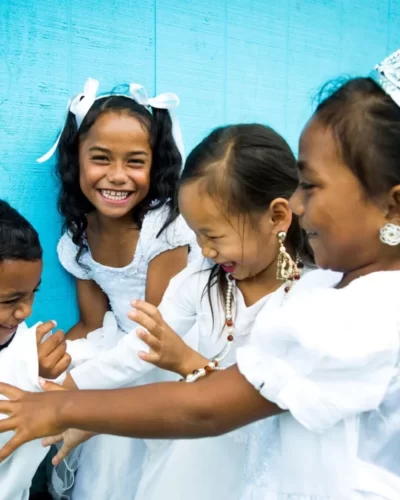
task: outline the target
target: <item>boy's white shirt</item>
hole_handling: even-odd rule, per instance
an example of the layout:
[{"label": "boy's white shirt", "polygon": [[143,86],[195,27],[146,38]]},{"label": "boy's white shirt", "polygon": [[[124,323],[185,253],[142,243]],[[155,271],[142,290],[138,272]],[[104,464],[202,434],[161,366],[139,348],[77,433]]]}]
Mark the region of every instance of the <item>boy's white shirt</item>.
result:
[{"label": "boy's white shirt", "polygon": [[[40,323],[30,328],[23,322],[19,327],[10,345],[0,352],[0,381],[10,384],[27,391],[36,392],[41,391],[38,380],[39,372],[38,354],[36,340],[36,328]],[[27,500],[29,496],[29,489],[34,475],[39,465],[44,458],[48,450],[42,446],[40,440],[35,440],[22,446],[0,465],[0,500]],[[0,448],[12,437],[13,432],[0,433]],[[7,417],[0,414],[0,420]],[[1,400],[7,399],[0,395]]]}]

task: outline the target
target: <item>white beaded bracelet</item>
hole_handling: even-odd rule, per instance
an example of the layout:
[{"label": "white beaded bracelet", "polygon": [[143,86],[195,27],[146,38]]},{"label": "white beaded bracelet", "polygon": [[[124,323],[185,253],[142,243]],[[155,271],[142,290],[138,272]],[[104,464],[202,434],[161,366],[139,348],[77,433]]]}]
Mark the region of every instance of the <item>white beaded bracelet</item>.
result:
[{"label": "white beaded bracelet", "polygon": [[214,360],[212,361],[211,361],[204,367],[194,371],[186,376],[186,377],[181,379],[180,381],[188,383],[192,383],[212,372],[217,371],[224,370],[225,368],[219,366],[218,361]]}]

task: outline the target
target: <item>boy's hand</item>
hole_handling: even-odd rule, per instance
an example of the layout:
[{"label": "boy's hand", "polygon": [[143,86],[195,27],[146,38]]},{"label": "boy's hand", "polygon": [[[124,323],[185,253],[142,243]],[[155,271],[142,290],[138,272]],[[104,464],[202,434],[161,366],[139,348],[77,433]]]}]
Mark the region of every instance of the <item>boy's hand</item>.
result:
[{"label": "boy's hand", "polygon": [[38,353],[39,367],[39,376],[48,379],[55,379],[63,373],[67,369],[71,362],[71,357],[66,352],[66,343],[63,332],[59,330],[54,334],[49,336],[46,340],[45,338],[57,324],[53,321],[48,321],[38,326],[36,330],[36,336]]}]

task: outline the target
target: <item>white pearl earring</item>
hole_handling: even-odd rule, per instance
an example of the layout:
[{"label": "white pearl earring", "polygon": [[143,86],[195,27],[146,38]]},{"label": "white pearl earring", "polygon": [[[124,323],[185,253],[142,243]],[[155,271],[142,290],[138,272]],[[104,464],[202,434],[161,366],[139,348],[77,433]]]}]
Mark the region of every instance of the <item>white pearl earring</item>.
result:
[{"label": "white pearl earring", "polygon": [[388,223],[387,222],[380,230],[380,238],[381,242],[387,245],[392,246],[396,246],[400,244],[400,226],[394,224]]}]

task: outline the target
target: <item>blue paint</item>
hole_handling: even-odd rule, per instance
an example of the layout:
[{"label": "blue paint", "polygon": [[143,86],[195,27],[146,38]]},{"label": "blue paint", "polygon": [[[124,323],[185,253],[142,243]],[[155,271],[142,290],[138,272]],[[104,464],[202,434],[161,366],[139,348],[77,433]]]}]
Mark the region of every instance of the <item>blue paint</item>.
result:
[{"label": "blue paint", "polygon": [[0,5],[0,196],[13,204],[38,228],[45,251],[45,269],[42,289],[37,298],[33,320],[55,319],[67,330],[77,319],[73,282],[60,267],[55,250],[60,231],[60,221],[56,211],[57,184],[52,174],[53,163],[39,165],[34,160],[46,151],[56,136],[63,120],[67,99],[80,91],[88,75],[100,79],[102,90],[106,91],[119,83],[135,81],[145,84],[149,92],[175,91],[181,98],[180,118],[188,151],[212,128],[223,123],[259,121],[270,124],[282,133],[295,149],[299,131],[310,114],[313,95],[323,82],[342,73],[365,74],[371,66],[400,45],[400,0],[213,0],[144,0],[140,2],[123,0],[49,1],[1,0]]}]

